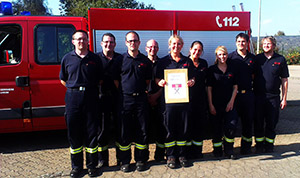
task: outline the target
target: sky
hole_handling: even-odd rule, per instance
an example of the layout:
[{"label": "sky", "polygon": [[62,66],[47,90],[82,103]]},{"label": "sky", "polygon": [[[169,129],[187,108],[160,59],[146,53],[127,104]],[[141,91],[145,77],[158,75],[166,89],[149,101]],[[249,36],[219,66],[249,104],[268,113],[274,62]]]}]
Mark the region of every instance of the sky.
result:
[{"label": "sky", "polygon": [[[300,0],[261,0],[261,21],[260,36],[275,35],[278,31],[282,31],[289,36],[300,35]],[[143,2],[147,5],[152,4],[156,10],[179,10],[202,11],[232,11],[232,6],[234,5],[237,11],[241,11],[240,3],[243,3],[244,11],[251,11],[251,22],[252,36],[257,36],[258,34],[259,0],[136,0],[139,2]],[[48,6],[52,11],[53,15],[59,15],[59,0],[48,0]]]}]

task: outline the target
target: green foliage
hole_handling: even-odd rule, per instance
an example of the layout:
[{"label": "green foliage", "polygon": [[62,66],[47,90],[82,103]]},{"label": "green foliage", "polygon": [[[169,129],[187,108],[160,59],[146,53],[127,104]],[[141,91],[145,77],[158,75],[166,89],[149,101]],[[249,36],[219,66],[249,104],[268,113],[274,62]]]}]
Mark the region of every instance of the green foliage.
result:
[{"label": "green foliage", "polygon": [[291,49],[284,55],[287,61],[287,64],[291,65],[292,64],[300,64],[300,47],[296,47],[296,48]]},{"label": "green foliage", "polygon": [[47,5],[47,1],[41,0],[16,0],[12,2],[13,8],[13,13],[15,14],[19,14],[23,11],[28,11],[32,14],[30,15],[49,15],[51,14],[51,10],[48,9]]},{"label": "green foliage", "polygon": [[285,36],[285,33],[283,31],[279,31],[274,35],[277,36]]},{"label": "green foliage", "polygon": [[61,15],[72,16],[82,16],[87,18],[88,16],[88,9],[91,8],[118,8],[137,9],[154,9],[154,7],[150,4],[151,5],[146,5],[142,2],[143,3],[140,3],[134,0],[60,0],[60,13]]}]

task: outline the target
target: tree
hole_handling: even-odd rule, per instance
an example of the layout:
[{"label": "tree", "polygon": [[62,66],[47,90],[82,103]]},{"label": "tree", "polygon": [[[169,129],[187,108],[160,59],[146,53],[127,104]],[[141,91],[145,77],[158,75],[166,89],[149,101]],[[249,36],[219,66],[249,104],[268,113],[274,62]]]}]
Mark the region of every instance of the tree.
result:
[{"label": "tree", "polygon": [[154,9],[154,8],[151,4],[147,5],[143,3],[144,2],[140,3],[135,0],[60,0],[60,13],[61,15],[74,16],[82,16],[87,18],[88,14],[88,9],[92,7],[95,8],[119,8],[138,9]]},{"label": "tree", "polygon": [[48,9],[47,5],[47,1],[41,0],[17,0],[12,2],[13,8],[14,15],[15,14],[19,14],[24,11],[28,11],[32,14],[30,15],[49,15],[52,13],[51,10]]},{"label": "tree", "polygon": [[285,33],[283,31],[279,31],[274,35],[277,36],[285,36]]}]

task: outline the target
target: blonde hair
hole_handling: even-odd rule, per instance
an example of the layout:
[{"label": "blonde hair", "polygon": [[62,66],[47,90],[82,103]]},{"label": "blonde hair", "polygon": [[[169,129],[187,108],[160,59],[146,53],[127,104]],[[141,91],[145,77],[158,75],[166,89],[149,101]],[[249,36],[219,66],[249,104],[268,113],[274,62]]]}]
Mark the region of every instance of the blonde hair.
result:
[{"label": "blonde hair", "polygon": [[272,36],[268,36],[264,37],[261,41],[261,44],[263,44],[264,40],[268,40],[271,41],[271,42],[275,48],[276,46],[276,39]]},{"label": "blonde hair", "polygon": [[219,63],[218,62],[218,58],[217,55],[218,51],[222,51],[226,54],[228,54],[228,51],[226,47],[224,46],[218,46],[215,50],[216,59],[215,60],[215,64]]},{"label": "blonde hair", "polygon": [[183,45],[184,44],[183,39],[178,35],[174,34],[171,36],[170,37],[168,41],[169,46],[170,45],[172,40],[174,39],[178,39],[182,44]]}]

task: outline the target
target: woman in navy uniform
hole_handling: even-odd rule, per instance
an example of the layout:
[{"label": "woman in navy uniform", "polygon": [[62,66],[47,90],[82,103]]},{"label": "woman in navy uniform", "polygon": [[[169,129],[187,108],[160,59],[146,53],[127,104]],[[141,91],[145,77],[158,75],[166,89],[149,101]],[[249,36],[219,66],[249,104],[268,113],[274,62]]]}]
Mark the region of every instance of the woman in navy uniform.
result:
[{"label": "woman in navy uniform", "polygon": [[202,42],[198,41],[194,41],[191,45],[189,58],[193,61],[195,68],[195,85],[190,88],[191,94],[190,93],[191,111],[190,109],[191,117],[191,139],[192,143],[191,147],[191,151],[189,154],[191,158],[202,158],[203,156],[202,151],[203,141],[207,133],[207,105],[206,82],[206,77],[208,66],[207,60],[200,58],[203,51],[203,46]]},{"label": "woman in navy uniform", "polygon": [[[189,121],[188,117],[189,103],[176,103],[174,104],[165,104],[164,107],[165,107],[163,115],[164,115],[164,124],[167,130],[167,134],[165,143],[167,159],[167,167],[174,169],[176,166],[176,159],[179,159],[180,165],[183,167],[189,166],[186,158],[187,154],[186,148],[187,144],[188,136],[188,125]],[[193,86],[195,82],[193,78],[194,67],[193,63],[190,59],[186,57],[181,54],[181,50],[183,46],[183,41],[181,37],[176,35],[174,35],[169,38],[169,42],[170,54],[166,56],[159,61],[157,65],[156,81],[160,87],[164,87],[167,83],[164,79],[164,69],[169,69],[188,68],[188,77],[189,79],[187,83],[188,86]]]},{"label": "woman in navy uniform", "polygon": [[223,142],[223,136],[224,138],[224,149],[225,155],[229,158],[234,159],[233,149],[234,139],[234,135],[236,130],[237,122],[237,114],[234,106],[234,102],[237,94],[237,88],[236,78],[234,70],[232,66],[226,63],[228,54],[226,47],[222,46],[218,46],[215,51],[216,56],[216,60],[215,64],[208,68],[207,86],[208,84],[208,96],[209,110],[212,116],[213,130],[213,144],[214,150],[213,152],[216,157],[221,157],[223,154],[222,148]]}]

